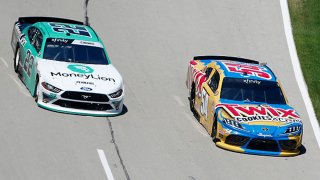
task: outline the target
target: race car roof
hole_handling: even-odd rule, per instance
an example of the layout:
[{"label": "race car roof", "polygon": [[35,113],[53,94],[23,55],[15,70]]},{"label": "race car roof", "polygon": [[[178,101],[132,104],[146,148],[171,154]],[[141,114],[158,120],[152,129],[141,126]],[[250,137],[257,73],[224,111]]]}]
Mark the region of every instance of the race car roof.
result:
[{"label": "race car roof", "polygon": [[54,22],[39,22],[33,25],[38,26],[45,31],[47,31],[43,33],[47,33],[47,37],[54,38],[62,38],[71,39],[82,40],[87,41],[100,42],[100,39],[91,27],[84,25],[66,23]]},{"label": "race car roof", "polygon": [[270,68],[265,65],[262,65],[250,63],[246,63],[234,61],[227,61],[223,60],[219,61],[220,60],[216,61],[215,61],[220,67],[223,70],[225,77],[242,78],[246,78],[259,80],[276,81],[276,78],[274,74],[271,70]]}]

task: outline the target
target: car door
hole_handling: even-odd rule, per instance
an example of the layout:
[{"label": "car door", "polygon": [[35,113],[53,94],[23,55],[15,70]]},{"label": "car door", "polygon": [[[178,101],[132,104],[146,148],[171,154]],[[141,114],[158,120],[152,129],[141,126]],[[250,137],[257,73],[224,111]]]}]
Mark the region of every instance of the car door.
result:
[{"label": "car door", "polygon": [[207,81],[203,83],[201,88],[201,92],[200,99],[201,97],[200,103],[201,101],[200,107],[200,111],[199,111],[201,116],[200,117],[200,123],[202,123],[206,128],[207,122],[207,121],[210,117],[209,108],[208,110],[209,104],[210,98],[209,98],[212,93],[210,87],[209,89],[208,83],[210,80],[212,74],[214,70],[212,67],[207,67],[205,71],[206,80]]},{"label": "car door", "polygon": [[36,80],[36,65],[35,67],[37,56],[40,55],[42,45],[43,37],[41,32],[38,28],[31,26],[28,30],[28,43],[26,43],[26,44],[22,53],[23,53],[22,66],[22,73],[24,82],[32,95],[34,92]]},{"label": "car door", "polygon": [[209,114],[208,118],[206,122],[207,123],[206,126],[207,130],[209,133],[210,134],[212,133],[212,129],[215,118],[215,108],[216,106],[219,102],[220,96],[221,82],[221,78],[220,73],[216,70],[214,70],[213,74],[208,82],[208,87],[210,90],[208,101],[208,114]]}]

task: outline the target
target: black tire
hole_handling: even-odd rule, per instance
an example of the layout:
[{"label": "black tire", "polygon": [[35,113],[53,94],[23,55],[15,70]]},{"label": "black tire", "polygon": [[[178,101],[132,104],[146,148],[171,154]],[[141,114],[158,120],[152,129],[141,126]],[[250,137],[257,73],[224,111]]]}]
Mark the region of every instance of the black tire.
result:
[{"label": "black tire", "polygon": [[20,54],[20,50],[18,46],[17,48],[14,59],[14,70],[17,74],[18,73],[19,65],[19,64],[21,60]]},{"label": "black tire", "polygon": [[33,96],[35,100],[35,102],[38,102],[38,96],[37,89],[38,91],[39,80],[37,76],[36,81],[35,88]]},{"label": "black tire", "polygon": [[197,121],[200,122],[200,117],[196,111],[194,107],[195,101],[195,87],[193,83],[191,90],[189,99],[190,109]]},{"label": "black tire", "polygon": [[216,138],[217,132],[217,119],[218,118],[214,117],[214,122],[213,123],[211,136],[214,142],[217,142],[218,139]]},{"label": "black tire", "polygon": [[190,109],[194,114],[195,111],[194,105],[195,101],[195,88],[193,83],[191,90],[189,99]]}]

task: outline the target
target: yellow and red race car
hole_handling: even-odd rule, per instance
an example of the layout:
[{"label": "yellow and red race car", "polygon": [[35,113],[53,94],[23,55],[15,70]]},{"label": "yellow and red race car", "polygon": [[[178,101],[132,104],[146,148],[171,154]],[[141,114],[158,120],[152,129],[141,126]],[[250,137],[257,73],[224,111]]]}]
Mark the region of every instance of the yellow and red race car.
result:
[{"label": "yellow and red race car", "polygon": [[299,154],[302,143],[303,125],[299,115],[293,108],[289,106],[280,84],[275,75],[267,65],[261,64],[257,61],[242,58],[221,56],[198,56],[191,60],[189,64],[186,83],[189,93],[190,108],[196,117],[212,137],[217,146],[233,151],[252,154],[278,156],[293,156]]}]

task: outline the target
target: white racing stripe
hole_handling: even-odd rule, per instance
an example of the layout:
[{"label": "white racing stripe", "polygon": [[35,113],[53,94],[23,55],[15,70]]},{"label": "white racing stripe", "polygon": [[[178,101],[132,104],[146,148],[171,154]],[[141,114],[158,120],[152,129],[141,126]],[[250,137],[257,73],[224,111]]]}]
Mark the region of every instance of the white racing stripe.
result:
[{"label": "white racing stripe", "polygon": [[99,149],[97,149],[98,154],[103,167],[105,172],[107,176],[107,179],[110,180],[114,180],[114,178],[110,168],[108,164],[108,163],[107,159],[103,150]]},{"label": "white racing stripe", "polygon": [[30,94],[29,94],[25,92],[25,88],[22,86],[21,85],[15,78],[13,75],[9,74],[7,75],[17,84],[18,88],[22,94],[28,97],[30,97]]},{"label": "white racing stripe", "polygon": [[0,57],[0,59],[7,68],[8,68],[8,64],[5,60],[4,58]]},{"label": "white racing stripe", "polygon": [[319,147],[320,149],[320,133],[319,124],[316,117],[310,98],[303,76],[298,58],[294,41],[292,33],[290,16],[289,15],[288,4],[287,0],[280,0],[281,9],[283,18],[284,28],[288,46],[293,67],[296,79],[306,107],[311,124]]}]

